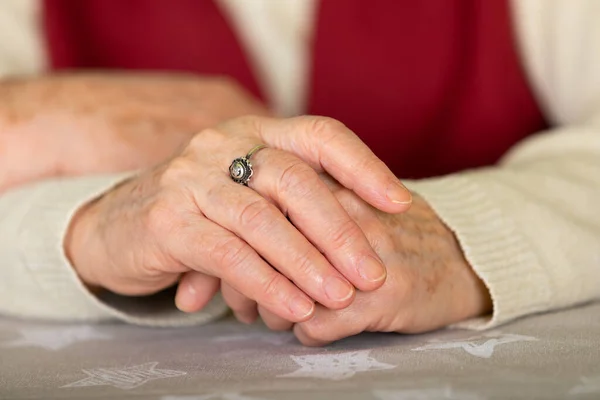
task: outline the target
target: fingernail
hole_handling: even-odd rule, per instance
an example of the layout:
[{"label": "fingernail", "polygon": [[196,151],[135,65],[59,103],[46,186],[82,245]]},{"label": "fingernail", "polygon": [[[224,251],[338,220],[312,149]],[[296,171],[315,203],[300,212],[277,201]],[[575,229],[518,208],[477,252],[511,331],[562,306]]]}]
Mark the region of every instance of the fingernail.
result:
[{"label": "fingernail", "polygon": [[195,301],[195,297],[196,291],[193,285],[189,283],[183,283],[183,285],[178,288],[178,292],[175,298],[176,307],[181,311],[188,312],[194,305]]},{"label": "fingernail", "polygon": [[186,286],[187,286],[187,290],[188,292],[191,296],[195,296],[197,292],[196,289],[193,284],[192,285],[190,281]]},{"label": "fingernail", "polygon": [[386,275],[386,270],[384,266],[381,262],[374,258],[369,256],[364,259],[361,263],[358,269],[360,276],[364,279],[370,282],[376,282],[385,279]]},{"label": "fingernail", "polygon": [[342,301],[346,300],[352,296],[354,291],[352,286],[346,281],[336,276],[332,276],[327,279],[324,286],[325,292],[328,298],[335,301]]},{"label": "fingernail", "polygon": [[290,305],[290,309],[296,318],[302,320],[312,314],[315,307],[314,303],[305,297],[303,296],[296,296],[292,301]]},{"label": "fingernail", "polygon": [[388,188],[386,194],[390,201],[396,204],[412,204],[412,196],[410,192],[403,184],[398,181],[391,184]]}]

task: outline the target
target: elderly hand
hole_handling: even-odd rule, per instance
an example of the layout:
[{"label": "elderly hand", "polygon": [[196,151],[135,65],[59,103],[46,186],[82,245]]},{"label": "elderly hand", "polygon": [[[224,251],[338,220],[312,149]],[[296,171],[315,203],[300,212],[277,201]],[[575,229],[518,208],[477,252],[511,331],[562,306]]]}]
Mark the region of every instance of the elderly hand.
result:
[{"label": "elderly hand", "polygon": [[5,80],[0,80],[0,184],[0,191],[31,181],[56,176],[70,176],[104,172],[116,172],[150,167],[176,154],[198,131],[232,118],[247,115],[269,115],[268,110],[232,80],[216,77],[201,77],[190,75],[171,75],[128,73],[98,74],[69,74]]},{"label": "elderly hand", "polygon": [[[326,172],[373,206],[390,213],[403,212],[410,206],[411,196],[384,164],[351,132],[337,121],[319,117],[304,117],[282,120],[254,117],[247,117],[227,122],[214,129],[207,129],[195,136],[179,156],[122,184],[80,211],[73,221],[65,243],[66,252],[84,282],[125,295],[141,295],[155,292],[173,284],[185,273],[179,284],[177,302],[180,308],[189,311],[197,310],[204,306],[218,289],[220,278],[224,298],[242,320],[252,320],[256,302],[273,314],[293,322],[305,321],[314,313],[314,299],[326,307],[338,309],[348,306],[353,300],[354,286],[366,292],[382,286],[386,275],[385,268],[360,228],[349,216],[316,172]],[[254,175],[248,187],[232,182],[228,170],[231,162],[262,142],[269,146],[253,155]]]},{"label": "elderly hand", "polygon": [[[312,319],[293,325],[294,333],[303,344],[311,346],[321,345],[365,331],[383,332],[417,333],[436,329],[469,318],[483,315],[491,311],[491,301],[487,290],[468,264],[454,235],[442,222],[433,210],[422,198],[415,196],[411,209],[404,214],[396,215],[380,212],[367,204],[351,192],[325,178],[337,198],[363,231],[387,267],[388,276],[383,286],[369,293],[357,293],[355,301],[347,308],[340,310],[330,310],[318,305]],[[267,325],[273,329],[284,330],[292,328],[292,324],[275,316],[266,309],[259,308],[260,313]]]}]

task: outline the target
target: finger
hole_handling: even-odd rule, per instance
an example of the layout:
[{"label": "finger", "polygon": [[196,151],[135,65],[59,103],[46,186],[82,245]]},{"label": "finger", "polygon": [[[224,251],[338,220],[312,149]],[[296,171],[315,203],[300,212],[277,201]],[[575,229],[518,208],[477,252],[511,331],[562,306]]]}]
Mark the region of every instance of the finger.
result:
[{"label": "finger", "polygon": [[[202,177],[204,185],[196,190],[196,201],[206,217],[243,239],[271,265],[291,280],[310,297],[329,308],[338,309],[346,307],[351,303],[355,293],[354,287],[344,277],[307,238],[292,225],[276,206],[251,189],[235,183],[222,173],[218,175],[209,173]],[[213,189],[206,191],[204,187]]]},{"label": "finger", "polygon": [[261,306],[259,306],[258,311],[262,319],[266,326],[272,330],[277,331],[287,331],[292,329],[293,323],[284,319],[283,319]]},{"label": "finger", "polygon": [[296,324],[293,329],[294,333],[300,342],[307,346],[322,346],[340,339],[358,334],[362,332],[367,328],[369,319],[374,317],[366,312],[362,312],[360,305],[357,307],[353,306],[343,310],[329,310],[323,307],[317,307],[313,316],[310,320]]},{"label": "finger", "polygon": [[282,318],[295,322],[303,321],[311,317],[314,310],[314,304],[312,300],[286,278],[271,267],[242,239],[206,218],[191,214],[186,218],[189,222],[180,234],[169,237],[170,241],[166,244],[171,250],[175,258],[188,268],[218,277],[239,292],[260,304]]},{"label": "finger", "polygon": [[294,118],[280,119],[245,117],[245,120],[233,120],[225,124],[227,128],[241,132],[254,132],[268,145],[293,153],[310,164],[317,172],[326,171],[344,186],[354,191],[364,200],[384,212],[394,213],[406,211],[412,202],[412,196],[385,164],[350,130],[340,122],[330,118],[313,116],[303,116]]},{"label": "finger", "polygon": [[297,229],[324,254],[331,264],[339,271],[356,287],[364,291],[377,289],[384,283],[386,272],[384,265],[371,246],[364,233],[342,206],[328,187],[311,167],[289,152],[268,148],[256,154],[253,160],[255,178],[250,181],[250,186],[265,197],[275,202],[289,218]]},{"label": "finger", "polygon": [[175,304],[179,310],[190,313],[198,311],[205,307],[218,291],[220,282],[218,278],[194,271],[190,271],[182,275],[178,285],[175,300]]},{"label": "finger", "polygon": [[221,289],[222,296],[227,305],[231,308],[236,318],[241,322],[247,324],[253,323],[258,317],[257,305],[255,301],[245,296],[225,282],[223,283]]}]

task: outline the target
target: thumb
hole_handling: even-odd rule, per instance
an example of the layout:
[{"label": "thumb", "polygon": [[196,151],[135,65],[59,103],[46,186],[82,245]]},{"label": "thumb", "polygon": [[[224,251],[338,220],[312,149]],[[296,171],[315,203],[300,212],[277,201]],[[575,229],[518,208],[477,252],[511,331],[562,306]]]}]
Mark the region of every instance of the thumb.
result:
[{"label": "thumb", "polygon": [[206,306],[219,290],[220,284],[220,280],[216,277],[208,275],[195,271],[191,271],[182,275],[182,277],[179,282],[175,298],[175,304],[179,310],[190,313],[199,311]]}]

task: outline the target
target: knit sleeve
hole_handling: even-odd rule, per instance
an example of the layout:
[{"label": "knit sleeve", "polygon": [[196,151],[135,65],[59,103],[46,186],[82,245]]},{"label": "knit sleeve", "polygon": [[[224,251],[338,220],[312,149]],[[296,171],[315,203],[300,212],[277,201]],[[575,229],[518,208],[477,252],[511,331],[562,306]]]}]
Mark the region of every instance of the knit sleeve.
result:
[{"label": "knit sleeve", "polygon": [[523,143],[513,150],[499,167],[470,171],[445,177],[407,183],[409,187],[424,197],[447,225],[454,231],[471,266],[489,289],[494,309],[492,316],[457,324],[461,327],[477,329],[489,328],[525,315],[572,306],[600,298],[600,160],[600,118],[585,125],[567,127],[540,134]]},{"label": "knit sleeve", "polygon": [[120,320],[138,324],[162,326],[195,324],[210,321],[224,314],[227,309],[218,296],[199,313],[187,314],[179,312],[174,305],[173,293],[166,292],[146,297],[129,297],[106,293],[96,296],[89,292],[80,280],[64,254],[63,241],[69,222],[76,211],[84,204],[107,190],[114,184],[126,178],[129,174],[108,175],[45,181],[20,187],[0,195],[0,270],[2,277],[0,281],[0,313],[22,317],[61,320],[84,320],[89,321]]},{"label": "knit sleeve", "polygon": [[455,233],[471,265],[490,291],[494,307],[493,315],[478,320],[466,321],[458,326],[478,329],[491,327],[528,314],[562,308],[600,298],[600,166],[600,76],[597,72],[600,68],[600,27],[596,17],[600,11],[600,3],[594,0],[583,0],[576,2],[551,2],[544,0],[512,0],[515,33],[523,64],[537,98],[550,122],[557,127],[549,132],[542,132],[514,147],[498,167],[469,171],[445,177],[410,183],[410,187],[425,198]]},{"label": "knit sleeve", "polygon": [[42,2],[38,0],[3,0],[0,5],[0,77],[15,74],[33,74],[41,72],[46,68],[47,61],[44,48],[42,31],[39,22]]}]

